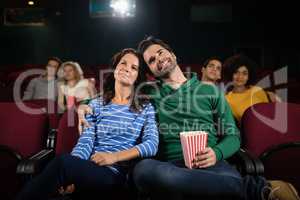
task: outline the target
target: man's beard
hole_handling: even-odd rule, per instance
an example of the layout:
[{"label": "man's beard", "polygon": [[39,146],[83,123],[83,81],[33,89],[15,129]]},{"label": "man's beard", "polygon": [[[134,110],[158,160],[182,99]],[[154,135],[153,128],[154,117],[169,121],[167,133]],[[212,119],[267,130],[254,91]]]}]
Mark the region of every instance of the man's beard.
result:
[{"label": "man's beard", "polygon": [[171,73],[172,72],[173,72],[176,67],[177,63],[175,61],[171,60],[170,63],[170,65],[166,66],[163,70],[159,71],[158,71],[155,73],[154,74],[156,78],[166,79],[169,78],[169,77]]}]

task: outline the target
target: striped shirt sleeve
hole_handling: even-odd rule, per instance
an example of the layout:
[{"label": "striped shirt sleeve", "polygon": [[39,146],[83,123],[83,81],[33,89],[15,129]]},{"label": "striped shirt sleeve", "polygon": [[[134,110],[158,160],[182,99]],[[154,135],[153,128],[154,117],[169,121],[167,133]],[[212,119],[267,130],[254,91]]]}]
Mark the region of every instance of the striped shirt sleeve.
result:
[{"label": "striped shirt sleeve", "polygon": [[146,120],[145,121],[143,130],[142,134],[141,143],[135,146],[138,150],[140,155],[140,157],[148,157],[155,156],[158,150],[158,141],[159,143],[158,134],[158,130],[157,125],[155,119],[155,112],[153,106],[150,104],[148,104],[145,109]]},{"label": "striped shirt sleeve", "polygon": [[92,108],[93,114],[90,114],[86,115],[86,119],[90,126],[85,128],[84,128],[83,132],[80,137],[76,145],[73,149],[71,153],[71,155],[76,156],[82,159],[87,160],[89,159],[93,150],[94,146],[95,137],[96,133],[96,117],[99,111],[98,107],[100,106],[99,103],[99,101],[97,99],[90,101],[89,106]]}]

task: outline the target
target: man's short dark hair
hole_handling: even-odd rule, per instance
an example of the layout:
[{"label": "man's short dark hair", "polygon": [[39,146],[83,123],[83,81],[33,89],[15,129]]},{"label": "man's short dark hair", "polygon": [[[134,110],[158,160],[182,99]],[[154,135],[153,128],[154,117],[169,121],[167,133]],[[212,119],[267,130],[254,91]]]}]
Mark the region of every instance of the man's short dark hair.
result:
[{"label": "man's short dark hair", "polygon": [[206,68],[210,61],[215,60],[220,61],[218,62],[222,63],[222,61],[219,57],[215,56],[213,56],[205,60],[202,66],[202,67]]},{"label": "man's short dark hair", "polygon": [[57,57],[49,57],[48,60],[48,62],[51,60],[55,61],[59,63],[60,66],[62,63],[61,59]]},{"label": "man's short dark hair", "polygon": [[173,51],[170,46],[161,40],[153,37],[154,36],[150,36],[140,42],[138,46],[138,51],[142,56],[143,54],[149,47],[150,46],[156,44],[161,46],[166,49],[170,52],[173,53]]}]

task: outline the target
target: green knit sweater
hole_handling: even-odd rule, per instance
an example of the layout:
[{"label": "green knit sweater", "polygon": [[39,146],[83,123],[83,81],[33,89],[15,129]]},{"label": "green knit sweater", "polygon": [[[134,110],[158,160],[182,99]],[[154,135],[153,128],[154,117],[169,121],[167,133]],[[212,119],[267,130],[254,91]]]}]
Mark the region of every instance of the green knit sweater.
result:
[{"label": "green knit sweater", "polygon": [[212,148],[215,152],[217,160],[226,159],[235,153],[240,148],[240,140],[239,131],[236,126],[230,108],[225,99],[223,94],[216,86],[202,83],[197,79],[197,75],[193,73],[192,74],[191,78],[179,88],[175,90],[165,83],[161,82],[151,85],[150,91],[150,95],[157,112],[157,117],[160,133],[159,158],[163,160],[170,160],[183,159],[182,150],[180,140],[179,133],[183,131],[196,131],[200,130],[208,132],[208,146]]}]

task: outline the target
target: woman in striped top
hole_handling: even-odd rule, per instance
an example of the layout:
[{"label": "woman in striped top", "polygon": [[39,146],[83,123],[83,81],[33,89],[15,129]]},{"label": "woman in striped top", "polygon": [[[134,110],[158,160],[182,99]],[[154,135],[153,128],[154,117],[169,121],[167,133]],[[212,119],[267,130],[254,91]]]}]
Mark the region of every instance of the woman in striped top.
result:
[{"label": "woman in striped top", "polygon": [[[158,148],[158,131],[156,126],[154,109],[145,97],[142,92],[134,89],[144,80],[142,70],[139,66],[141,62],[138,54],[132,49],[125,49],[113,56],[112,63],[112,72],[105,82],[103,95],[91,101],[89,105],[93,112],[87,116],[90,126],[85,128],[71,154],[57,157],[50,163],[42,173],[26,185],[18,196],[18,199],[44,199],[59,189],[64,192],[71,192],[75,191],[86,195],[93,194],[111,194],[106,191],[111,191],[126,183],[126,179],[128,171],[128,162],[133,159],[154,156]],[[99,193],[102,189],[106,193]]]}]

